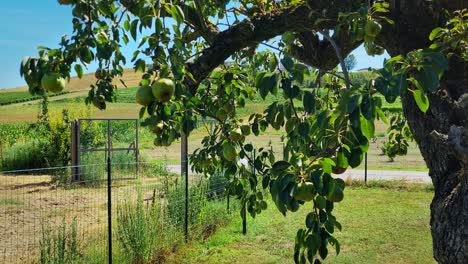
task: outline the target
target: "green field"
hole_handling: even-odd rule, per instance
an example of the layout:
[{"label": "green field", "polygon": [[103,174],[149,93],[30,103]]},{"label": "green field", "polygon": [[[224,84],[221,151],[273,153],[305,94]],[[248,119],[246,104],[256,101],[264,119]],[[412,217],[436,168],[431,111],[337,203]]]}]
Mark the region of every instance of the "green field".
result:
[{"label": "green field", "polygon": [[[345,201],[336,205],[336,216],[343,226],[343,231],[335,234],[341,244],[341,253],[337,256],[331,251],[328,263],[435,263],[432,256],[432,246],[429,223],[430,213],[429,207],[433,192],[429,186],[423,185],[411,185],[400,183],[373,182],[374,187],[355,186],[345,190]],[[305,217],[308,212],[307,208],[301,208],[299,212],[289,214],[283,218],[270,201],[268,210],[258,215],[256,219],[248,219],[247,236],[241,235],[241,222],[239,217],[206,241],[201,243],[196,243],[183,247],[176,252],[169,263],[292,263],[294,240],[297,229],[303,227]]]},{"label": "green field", "polygon": [[[40,99],[43,97],[41,96],[35,95],[35,96],[26,91],[14,91],[12,92],[1,92],[0,95],[0,106],[5,105],[13,104],[30,101]],[[62,91],[64,92],[56,93],[52,93],[48,94],[48,97],[51,97],[58,96],[70,93],[69,91]]]}]

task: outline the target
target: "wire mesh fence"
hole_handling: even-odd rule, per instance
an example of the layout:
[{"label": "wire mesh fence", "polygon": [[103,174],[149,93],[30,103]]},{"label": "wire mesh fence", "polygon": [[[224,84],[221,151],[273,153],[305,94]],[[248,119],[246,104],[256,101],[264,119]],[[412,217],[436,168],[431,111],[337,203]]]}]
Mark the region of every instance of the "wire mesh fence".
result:
[{"label": "wire mesh fence", "polygon": [[[115,163],[108,164],[104,163],[80,166],[80,181],[71,181],[76,171],[76,167],[64,167],[0,172],[0,263],[48,263],[60,261],[64,263],[107,263],[111,255],[115,263],[143,262],[156,259],[186,239],[184,229],[187,224],[188,230],[187,239],[203,239],[209,236],[229,219],[230,215],[226,209],[226,181],[222,174],[214,175],[207,179],[196,175],[189,175],[189,197],[185,196],[185,180],[178,174],[170,170],[177,165],[147,163]],[[107,181],[109,175],[111,180]]]}]

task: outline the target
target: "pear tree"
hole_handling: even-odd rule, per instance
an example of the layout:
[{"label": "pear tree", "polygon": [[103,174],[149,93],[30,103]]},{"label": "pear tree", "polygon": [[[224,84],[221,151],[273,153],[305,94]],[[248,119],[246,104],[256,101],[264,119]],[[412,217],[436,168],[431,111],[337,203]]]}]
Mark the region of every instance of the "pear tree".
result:
[{"label": "pear tree", "polygon": [[[468,263],[468,88],[466,62],[468,58],[466,1],[388,0],[384,1],[306,0],[93,0],[58,0],[60,4],[71,6],[73,34],[61,38],[58,47],[40,47],[38,57],[24,58],[20,70],[33,94],[43,93],[49,84],[40,80],[52,72],[58,82],[75,74],[80,77],[91,62],[97,63],[96,83],[91,87],[86,101],[101,109],[116,99],[116,86],[114,80],[118,80],[129,62],[142,74],[137,100],[142,106],[140,113],[144,125],[155,133],[155,145],[166,146],[194,130],[196,121],[202,118],[211,118],[217,121],[214,128],[202,141],[202,146],[194,152],[191,161],[193,171],[209,175],[222,168],[229,183],[229,194],[237,196],[252,218],[266,209],[264,191],[268,191],[280,217],[304,207],[310,211],[295,238],[294,261],[298,263],[322,263],[332,250],[339,255],[340,245],[334,234],[343,228],[335,214],[335,204],[346,198],[344,182],[331,175],[360,165],[375,131],[376,121],[388,122],[382,110],[384,100],[391,103],[401,98],[404,116],[426,162],[434,185],[435,195],[431,207],[431,228],[435,261],[442,263]],[[370,56],[381,55],[386,51],[391,57],[379,70],[375,70],[376,79],[364,85],[353,85],[343,60],[362,44]],[[247,142],[246,136],[259,136],[269,128],[283,132],[286,155],[282,158],[277,158],[271,150]],[[248,116],[237,113],[256,97],[276,99],[261,111],[246,109]],[[137,46],[132,54],[123,54],[122,47],[137,41]],[[249,166],[256,168],[257,174],[238,163],[237,159],[247,159]],[[343,70],[342,74],[337,71],[338,64]],[[243,210],[241,217],[248,217]]]}]

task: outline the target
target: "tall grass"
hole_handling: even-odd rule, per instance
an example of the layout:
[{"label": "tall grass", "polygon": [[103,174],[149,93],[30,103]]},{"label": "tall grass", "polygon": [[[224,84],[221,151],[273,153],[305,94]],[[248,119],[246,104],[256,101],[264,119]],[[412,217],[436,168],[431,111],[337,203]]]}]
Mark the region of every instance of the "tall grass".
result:
[{"label": "tall grass", "polygon": [[42,264],[67,264],[80,263],[80,255],[77,234],[77,223],[75,218],[68,229],[64,219],[62,223],[57,230],[47,224],[43,224],[42,229],[42,236],[40,242],[40,257],[39,262]]},{"label": "tall grass", "polygon": [[[185,209],[185,186],[166,180],[162,195],[156,196],[156,191],[154,191],[151,203],[145,206],[141,193],[138,193],[137,201],[126,202],[117,207],[117,228],[116,235],[123,252],[127,252],[133,263],[141,264],[146,263],[160,263],[179,245],[184,241]],[[230,215],[226,209],[226,205],[219,194],[217,199],[210,195],[209,181],[201,181],[189,189],[189,210],[188,214],[189,220],[189,239],[194,240],[205,239],[210,236],[221,226],[228,222]]]},{"label": "tall grass", "polygon": [[170,245],[175,244],[172,240],[173,236],[177,231],[173,225],[169,222],[165,222],[162,216],[162,209],[160,204],[156,202],[154,198],[152,204],[148,207],[144,206],[141,194],[139,193],[136,203],[125,203],[117,207],[117,227],[116,236],[124,251],[128,253],[133,263],[138,264],[147,263],[151,261],[159,262],[161,258],[165,255],[164,252],[167,251]]},{"label": "tall grass", "polygon": [[0,161],[0,165],[2,170],[9,170],[26,169],[41,168],[48,167],[49,164],[45,158],[45,148],[46,142],[39,140],[32,140],[22,144],[13,145],[5,152],[3,154],[2,160]]}]

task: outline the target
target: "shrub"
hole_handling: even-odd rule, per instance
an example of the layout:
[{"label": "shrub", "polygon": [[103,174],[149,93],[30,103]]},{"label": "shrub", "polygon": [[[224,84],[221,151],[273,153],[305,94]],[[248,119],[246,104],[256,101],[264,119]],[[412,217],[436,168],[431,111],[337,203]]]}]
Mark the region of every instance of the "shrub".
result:
[{"label": "shrub", "polygon": [[125,203],[117,207],[117,230],[116,235],[119,242],[125,251],[129,253],[133,263],[146,263],[152,260],[162,258],[166,249],[175,243],[170,239],[174,236],[170,236],[177,233],[171,225],[164,222],[161,216],[161,206],[153,200],[153,202],[150,207],[144,208],[143,201],[141,194],[139,192],[136,204],[132,203]]},{"label": "shrub", "polygon": [[75,218],[68,230],[66,227],[65,219],[57,230],[53,230],[50,226],[43,224],[42,229],[42,236],[40,242],[40,264],[57,264],[80,263],[80,255],[78,247],[77,230],[77,223]]},{"label": "shrub", "polygon": [[28,169],[50,167],[45,157],[46,153],[44,152],[47,142],[42,141],[38,140],[35,140],[20,144],[16,144],[10,147],[3,155],[3,159],[1,165],[2,170],[13,170]]},{"label": "shrub", "polygon": [[[167,207],[166,205],[168,221],[178,227],[183,227],[185,222],[185,186],[182,184],[173,184],[175,185],[166,187],[167,197]],[[188,214],[189,220],[189,225],[197,222],[202,208],[206,205],[207,200],[206,195],[206,185],[200,183],[196,185],[189,188],[189,210]]]},{"label": "shrub", "polygon": [[221,201],[212,201],[205,204],[202,208],[198,218],[198,223],[200,228],[199,230],[199,234],[194,234],[205,240],[206,239],[215,233],[218,228],[225,225],[229,221],[230,215],[226,209],[226,204]]},{"label": "shrub", "polygon": [[349,73],[350,77],[350,81],[355,85],[360,86],[367,85],[369,81],[375,79],[377,75],[373,72],[369,71],[360,71],[358,72],[351,72]]}]

